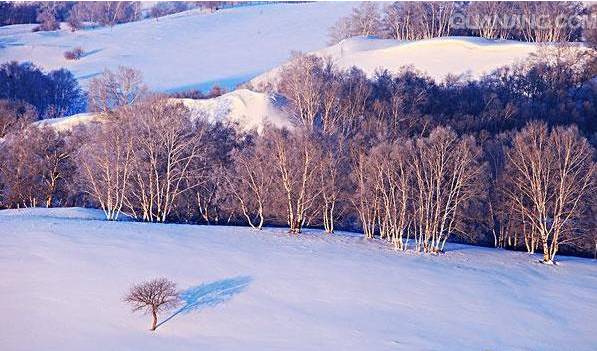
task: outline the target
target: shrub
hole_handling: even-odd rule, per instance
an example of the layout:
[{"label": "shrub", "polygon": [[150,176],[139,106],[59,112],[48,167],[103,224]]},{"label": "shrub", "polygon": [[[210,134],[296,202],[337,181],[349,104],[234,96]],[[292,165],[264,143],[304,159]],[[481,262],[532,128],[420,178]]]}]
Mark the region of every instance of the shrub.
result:
[{"label": "shrub", "polygon": [[54,8],[49,7],[40,11],[37,17],[38,22],[39,21],[40,25],[35,27],[33,30],[34,32],[41,31],[54,31],[60,29],[60,24],[56,17],[56,12]]},{"label": "shrub", "polygon": [[80,47],[73,48],[75,49],[65,51],[64,54],[65,59],[70,60],[79,60],[84,54],[84,52],[82,48]]}]

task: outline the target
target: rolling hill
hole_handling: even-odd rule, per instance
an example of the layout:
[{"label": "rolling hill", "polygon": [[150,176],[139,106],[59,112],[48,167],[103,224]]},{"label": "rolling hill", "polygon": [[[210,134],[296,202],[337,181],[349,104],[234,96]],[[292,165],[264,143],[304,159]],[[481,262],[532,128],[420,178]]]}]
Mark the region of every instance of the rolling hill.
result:
[{"label": "rolling hill", "polygon": [[[0,309],[5,317],[0,324],[0,344],[4,350],[228,350],[498,350],[585,351],[594,350],[597,301],[597,265],[590,259],[562,257],[558,266],[539,265],[540,255],[448,243],[446,254],[438,256],[419,255],[412,252],[395,252],[382,240],[364,240],[360,235],[345,233],[330,235],[312,229],[298,236],[273,228],[257,231],[241,227],[161,224],[103,221],[101,211],[81,208],[42,209],[0,210]],[[133,283],[161,276],[171,278],[182,292],[183,304],[179,309],[161,315],[162,324],[155,333],[148,331],[150,316],[132,313],[121,299]]]}]

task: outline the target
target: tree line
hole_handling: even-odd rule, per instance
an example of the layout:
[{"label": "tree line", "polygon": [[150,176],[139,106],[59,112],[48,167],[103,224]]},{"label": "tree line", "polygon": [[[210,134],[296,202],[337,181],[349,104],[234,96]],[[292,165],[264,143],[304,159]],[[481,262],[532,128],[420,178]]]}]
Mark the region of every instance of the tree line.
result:
[{"label": "tree line", "polygon": [[473,36],[491,39],[508,39],[532,42],[546,42],[579,41],[583,40],[583,32],[590,31],[597,21],[596,7],[582,2],[547,1],[533,2],[476,1],[470,2],[419,2],[400,1],[381,6],[374,2],[365,2],[354,8],[351,14],[342,18],[330,28],[330,38],[332,44],[353,36],[374,36],[387,39],[410,40],[417,40],[448,36]]},{"label": "tree line", "polygon": [[[14,61],[0,64],[0,99],[15,102],[22,105],[27,105],[23,108],[31,110],[30,115],[35,119],[55,118],[78,113],[84,111],[86,107],[86,97],[72,73],[66,69],[59,69],[45,73],[33,64],[28,62],[18,63]],[[5,119],[10,115],[4,114]]]},{"label": "tree line", "polygon": [[146,90],[139,72],[124,68],[95,77],[89,85],[89,104],[102,115],[102,121],[63,132],[23,122],[31,112],[20,101],[4,100],[2,118],[7,121],[0,149],[0,200],[3,207],[52,206],[89,206],[101,208],[110,221],[125,215],[140,221],[247,225],[259,229],[267,225],[284,226],[297,235],[306,227],[322,228],[330,234],[337,230],[361,230],[367,238],[379,237],[398,249],[439,254],[448,240],[544,253],[544,262],[553,262],[557,252],[594,255],[597,248],[595,220],[595,113],[592,56],[557,47],[526,65],[500,69],[476,82],[453,79],[438,83],[410,69],[394,74],[382,70],[370,78],[357,68],[340,71],[330,61],[310,55],[298,55],[282,70],[278,83],[268,88],[283,101],[295,127],[288,131],[269,126],[261,133],[240,133],[234,125],[211,124],[195,116],[180,102]]},{"label": "tree line", "polygon": [[99,26],[112,26],[124,23],[132,22],[151,17],[157,19],[161,17],[176,13],[198,8],[214,11],[221,8],[237,6],[244,2],[230,1],[168,1],[158,2],[148,9],[143,9],[140,1],[58,1],[46,2],[42,1],[30,2],[15,2],[1,1],[0,6],[0,26],[18,24],[38,24],[32,31],[52,31],[60,29],[60,22],[67,22],[72,31],[83,29],[86,25]]}]

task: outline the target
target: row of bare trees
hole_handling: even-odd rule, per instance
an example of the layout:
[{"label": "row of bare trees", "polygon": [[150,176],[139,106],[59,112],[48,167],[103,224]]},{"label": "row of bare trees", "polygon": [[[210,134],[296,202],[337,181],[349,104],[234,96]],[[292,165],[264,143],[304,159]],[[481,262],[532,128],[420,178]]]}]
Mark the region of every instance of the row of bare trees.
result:
[{"label": "row of bare trees", "polygon": [[357,196],[352,200],[358,211],[365,235],[371,238],[378,232],[381,237],[392,241],[396,249],[406,250],[410,237],[414,239],[414,243],[416,251],[433,252],[442,251],[450,234],[463,231],[462,218],[469,201],[483,194],[482,182],[484,171],[481,161],[481,150],[474,139],[470,137],[459,138],[451,129],[437,128],[428,137],[412,139],[400,139],[391,143],[383,143],[374,147],[369,153],[359,153],[354,173],[357,187]]},{"label": "row of bare trees", "polygon": [[175,104],[163,99],[154,98],[132,106],[124,106],[109,116],[106,122],[92,130],[79,159],[86,190],[105,212],[107,219],[115,221],[123,210],[133,218],[153,222],[165,222],[181,194],[201,184],[201,173],[204,167],[206,151],[201,143],[206,127],[203,121],[191,122],[190,113],[182,104]]},{"label": "row of bare trees", "polygon": [[343,39],[355,36],[374,36],[385,38],[403,40],[416,40],[455,35],[477,36],[489,39],[512,39],[533,42],[581,41],[583,29],[594,24],[595,7],[578,2],[549,1],[537,2],[502,2],[496,1],[484,2],[418,2],[398,1],[381,7],[373,2],[365,2],[354,8],[351,14],[340,19],[330,30],[331,41],[335,44]]},{"label": "row of bare trees", "polygon": [[[389,241],[399,250],[412,249],[432,253],[441,252],[447,240],[453,235],[483,244],[482,235],[473,240],[472,230],[484,230],[480,224],[471,226],[470,218],[482,218],[487,207],[496,228],[495,246],[518,248],[525,244],[530,253],[540,246],[547,262],[552,262],[561,245],[572,245],[582,251],[594,243],[594,223],[590,223],[595,185],[594,150],[575,128],[549,128],[543,123],[532,123],[492,149],[472,136],[458,136],[453,130],[443,127],[434,128],[428,135],[385,141],[346,139],[299,127],[292,131],[270,128],[261,135],[237,135],[232,128],[215,127],[193,119],[184,106],[165,99],[154,98],[129,106],[124,106],[106,115],[102,123],[67,134],[58,134],[48,127],[28,126],[17,132],[8,134],[2,144],[2,204],[11,207],[81,205],[85,197],[104,211],[107,219],[116,220],[123,213],[142,221],[159,222],[169,221],[243,223],[259,229],[268,224],[288,226],[291,232],[300,233],[305,226],[322,227],[331,234],[336,228],[351,229],[358,224],[367,238],[379,237]],[[493,178],[488,155],[501,152],[497,175]],[[504,244],[512,236],[521,238],[519,243]],[[230,147],[221,141],[230,140]]]},{"label": "row of bare trees", "polygon": [[594,150],[584,138],[580,137],[578,131],[573,127],[564,128],[560,127],[549,130],[545,124],[531,123],[513,138],[512,147],[507,150],[501,190],[503,193],[506,216],[510,221],[517,221],[522,224],[525,247],[530,252],[534,252],[538,245],[542,246],[545,262],[553,262],[560,245],[582,240],[584,230],[595,230],[594,224],[586,223],[592,219],[591,209],[595,187],[595,174]]},{"label": "row of bare trees", "polygon": [[[359,69],[340,71],[323,58],[300,55],[282,71],[276,92],[285,98],[287,111],[296,123],[292,131],[265,127],[263,134],[238,134],[234,127],[197,120],[181,103],[147,93],[139,73],[125,68],[103,74],[92,82],[89,94],[101,113],[101,122],[64,132],[30,124],[31,109],[14,101],[0,104],[0,149],[0,200],[3,207],[44,206],[96,206],[104,210],[107,219],[116,220],[123,213],[139,220],[155,222],[226,223],[247,224],[257,229],[269,224],[287,226],[295,234],[307,227],[321,227],[330,233],[337,229],[362,230],[367,238],[379,236],[402,250],[409,248],[430,253],[441,252],[450,236],[471,242],[547,253],[546,262],[551,262],[562,245],[568,253],[588,252],[595,247],[595,196],[594,151],[585,137],[591,135],[591,121],[595,108],[586,90],[590,85],[582,63],[572,65],[558,59],[555,66],[541,63],[520,73],[499,71],[479,82],[463,85],[456,82],[438,84],[409,70],[396,75],[383,72],[370,79]],[[552,126],[569,125],[584,121],[584,130]],[[533,116],[549,122],[528,124]]]}]

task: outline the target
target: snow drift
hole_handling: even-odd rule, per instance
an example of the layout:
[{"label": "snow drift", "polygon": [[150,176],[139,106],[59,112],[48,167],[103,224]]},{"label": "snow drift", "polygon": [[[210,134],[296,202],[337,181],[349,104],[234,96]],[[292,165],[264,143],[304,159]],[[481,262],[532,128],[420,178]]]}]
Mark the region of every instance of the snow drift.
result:
[{"label": "snow drift", "polygon": [[211,122],[227,122],[238,126],[239,129],[244,131],[255,130],[261,132],[264,126],[270,124],[277,127],[284,128],[282,127],[290,128],[291,124],[287,115],[280,106],[276,105],[272,97],[267,94],[259,93],[244,89],[239,89],[212,99],[171,99],[174,101],[181,101],[191,112],[197,118],[205,118]]}]

